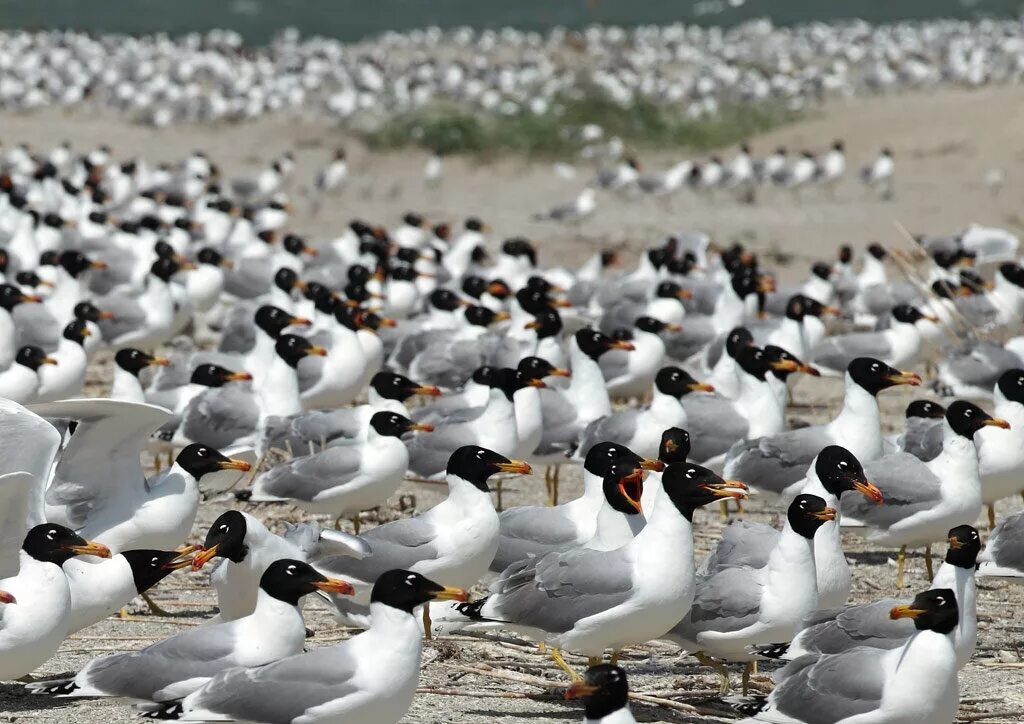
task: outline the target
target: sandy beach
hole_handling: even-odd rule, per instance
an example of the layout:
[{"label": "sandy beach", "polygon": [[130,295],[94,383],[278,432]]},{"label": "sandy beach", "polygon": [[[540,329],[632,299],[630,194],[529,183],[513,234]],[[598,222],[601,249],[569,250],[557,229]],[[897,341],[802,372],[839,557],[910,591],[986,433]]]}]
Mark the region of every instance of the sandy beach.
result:
[{"label": "sandy beach", "polygon": [[[618,245],[636,251],[675,231],[704,230],[720,243],[740,239],[758,251],[778,250],[793,256],[791,265],[778,267],[784,280],[803,279],[813,258],[831,259],[842,242],[859,250],[875,239],[889,245],[903,245],[895,221],[913,232],[952,233],[972,223],[1024,231],[1019,203],[1024,174],[1024,87],[994,87],[971,91],[957,89],[831,102],[798,122],[750,141],[757,156],[775,148],[824,150],[836,137],[845,140],[851,168],[834,196],[813,187],[800,196],[770,188],[751,206],[722,193],[708,197],[684,191],[670,202],[600,194],[597,214],[575,227],[529,221],[530,213],[573,198],[595,172],[591,166],[576,162],[577,178],[568,182],[554,173],[550,161],[446,159],[443,183],[428,188],[421,179],[426,156],[420,152],[373,154],[339,128],[319,121],[270,118],[242,126],[178,127],[160,130],[133,125],[96,111],[45,111],[28,115],[0,114],[3,146],[26,142],[41,149],[68,139],[76,150],[107,142],[118,159],[138,155],[150,161],[177,159],[196,147],[205,150],[229,178],[249,172],[284,150],[293,150],[299,165],[290,191],[296,202],[295,230],[316,241],[332,238],[354,216],[392,225],[407,210],[421,211],[432,221],[458,222],[475,214],[493,226],[492,241],[521,234],[538,241],[542,263],[580,264],[593,250]],[[565,685],[560,672],[537,649],[512,642],[453,637],[427,643],[420,686],[435,692],[418,696],[404,722],[517,722],[528,719],[580,721],[581,707],[535,687],[479,674],[483,665],[550,680],[552,689]],[[974,658],[961,674],[961,716],[963,721],[1014,722],[1024,718],[1024,692],[1021,687],[1024,588],[986,581],[979,586],[979,644]],[[179,572],[155,589],[155,600],[177,615],[158,619],[137,605],[135,620],[108,620],[68,639],[37,676],[73,671],[97,654],[140,648],[213,614],[214,600],[204,575]],[[668,645],[653,644],[628,651],[624,659],[632,689],[699,707],[693,711],[635,704],[638,721],[704,722],[736,718],[718,700],[716,675]],[[18,684],[0,684],[0,721],[127,722],[136,720],[123,702],[54,700],[28,696]],[[880,551],[851,536],[844,541],[854,568],[854,601],[865,601],[895,594],[895,551]],[[341,144],[353,158],[351,183],[313,215],[306,190],[318,166]],[[796,384],[791,417],[812,422],[828,419],[842,403],[839,381],[805,379]],[[858,167],[871,161],[884,145],[892,148],[896,161],[895,197],[887,202],[863,188],[855,176]],[[307,607],[307,625],[316,632],[308,645],[320,646],[347,636],[320,606]],[[907,401],[928,395],[927,390],[903,391],[882,394],[886,432],[899,430]],[[505,505],[542,504],[544,491],[540,476],[531,476],[505,489]],[[698,555],[702,555],[722,530],[715,510],[702,512],[696,521]],[[409,483],[401,491],[422,511],[436,503],[444,492],[440,487]],[[108,354],[90,371],[90,394],[106,394],[110,376]],[[666,168],[680,155],[639,148],[638,157],[649,170]],[[920,551],[909,559],[908,593],[928,586]],[[208,523],[229,505],[220,502],[202,506],[193,538],[200,541]],[[771,507],[754,498],[747,509],[752,520],[775,520]],[[295,520],[296,509],[282,506],[258,510],[272,520]],[[997,194],[983,179],[994,167],[1005,171],[1006,184]],[[574,497],[580,487],[577,471],[563,477],[562,498]],[[1000,503],[1000,517],[1022,505],[1015,500]]]}]

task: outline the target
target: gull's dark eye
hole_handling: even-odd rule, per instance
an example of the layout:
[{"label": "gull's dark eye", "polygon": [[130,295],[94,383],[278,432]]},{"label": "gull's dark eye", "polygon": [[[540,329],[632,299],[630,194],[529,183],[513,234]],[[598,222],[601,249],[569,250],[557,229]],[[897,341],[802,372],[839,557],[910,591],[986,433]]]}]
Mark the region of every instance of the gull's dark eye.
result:
[{"label": "gull's dark eye", "polygon": [[873,364],[871,367],[872,371],[878,371],[879,367],[877,364]]},{"label": "gull's dark eye", "polygon": [[151,559],[151,565],[152,567],[156,567],[159,562],[159,558],[155,557]]},{"label": "gull's dark eye", "polygon": [[293,565],[289,565],[286,569],[286,573],[289,575],[294,575],[295,571],[295,566]]},{"label": "gull's dark eye", "polygon": [[230,529],[230,527],[226,524],[221,524],[219,528],[222,532],[227,533]]}]

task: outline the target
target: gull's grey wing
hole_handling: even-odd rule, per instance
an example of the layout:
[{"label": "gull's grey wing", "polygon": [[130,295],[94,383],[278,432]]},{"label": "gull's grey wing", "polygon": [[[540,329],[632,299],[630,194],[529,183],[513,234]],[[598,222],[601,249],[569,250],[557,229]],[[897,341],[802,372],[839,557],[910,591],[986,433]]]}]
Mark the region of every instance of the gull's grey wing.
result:
[{"label": "gull's grey wing", "polygon": [[637,432],[641,418],[642,412],[636,409],[626,410],[616,411],[609,415],[598,419],[588,424],[581,436],[579,445],[576,452],[577,457],[584,458],[593,446],[605,441],[616,442],[626,446]]},{"label": "gull's grey wing", "polygon": [[629,365],[629,353],[623,350],[611,350],[600,356],[598,362],[605,381],[611,381],[627,373]]},{"label": "gull's grey wing", "polygon": [[980,294],[967,297],[957,298],[955,302],[958,310],[975,326],[985,326],[994,322],[998,314],[999,310],[985,294]]},{"label": "gull's grey wing", "polygon": [[662,335],[666,345],[666,357],[681,363],[698,353],[714,340],[716,331],[709,317],[697,315],[688,315],[683,322],[683,329],[679,332],[667,332]]},{"label": "gull's grey wing", "polygon": [[285,449],[290,442],[293,453],[301,453],[306,451],[310,442],[320,445],[340,438],[353,439],[361,432],[360,423],[362,416],[359,408],[344,408],[339,410],[323,411],[306,411],[286,417],[269,417],[265,422],[263,437],[267,449],[274,448]]},{"label": "gull's grey wing", "polygon": [[539,557],[549,553],[564,550],[576,542],[578,534],[577,528],[558,507],[531,507],[510,508],[499,515],[500,528],[498,549],[490,567],[492,571],[500,572],[513,563],[523,560],[532,555]]},{"label": "gull's grey wing", "polygon": [[814,362],[833,369],[845,370],[850,361],[858,357],[870,357],[880,359],[892,359],[891,348],[883,334],[875,332],[862,332],[842,335],[826,338],[811,352],[811,358]]},{"label": "gull's grey wing", "polygon": [[152,700],[157,693],[169,686],[190,679],[215,676],[226,668],[239,665],[234,655],[235,635],[223,625],[208,625],[187,630],[139,651],[97,658],[90,662],[79,676],[89,684],[107,693],[129,698]]},{"label": "gull's grey wing", "polygon": [[625,602],[632,592],[632,566],[625,554],[618,551],[580,550],[547,554],[542,558],[519,562],[507,568],[492,586],[492,597],[484,609],[485,615],[504,621],[553,633],[569,631],[580,620],[604,612]]},{"label": "gull's grey wing", "polygon": [[884,505],[876,505],[863,496],[845,496],[841,501],[842,514],[850,516],[872,527],[886,528],[919,512],[932,508],[941,498],[941,481],[922,461],[907,453],[895,453],[863,464],[865,475],[881,490],[884,497]]},{"label": "gull's grey wing", "polygon": [[[239,720],[289,723],[297,719],[306,711],[331,701],[347,698],[359,691],[353,680],[360,665],[348,655],[344,643],[320,648],[257,668],[237,668],[222,672],[188,700],[194,709],[220,713]],[[338,716],[344,720],[344,711],[338,711]]]},{"label": "gull's grey wing", "polygon": [[891,620],[889,613],[894,606],[908,602],[904,600],[888,598],[866,604],[846,607],[838,611],[832,611],[830,619],[824,615],[818,616],[813,625],[808,625],[799,632],[799,642],[802,650],[824,654],[834,654],[859,646],[868,646],[880,649],[891,649],[901,645],[916,631],[913,621],[908,619]]},{"label": "gull's grey wing", "polygon": [[233,383],[223,387],[209,389],[192,399],[186,408],[181,421],[180,430],[187,439],[219,449],[228,447],[239,439],[252,434],[258,428],[260,412],[249,386]]},{"label": "gull's grey wing", "polygon": [[29,529],[36,524],[44,522],[42,500],[42,490],[44,483],[38,480],[30,473],[22,471],[0,475],[0,580],[15,576],[19,570],[19,552]]},{"label": "gull's grey wing", "polygon": [[768,698],[768,707],[807,724],[829,724],[877,709],[882,697],[886,675],[881,659],[887,651],[862,647],[837,655],[823,656],[807,655],[787,664],[778,675],[785,677]]},{"label": "gull's grey wing", "polygon": [[99,298],[95,302],[96,306],[115,315],[112,319],[103,319],[97,322],[105,341],[111,341],[122,335],[132,332],[139,328],[145,323],[146,313],[139,303],[136,296],[124,294],[113,293]]},{"label": "gull's grey wing", "polygon": [[961,384],[989,390],[993,388],[999,377],[1003,372],[1022,366],[1022,361],[1019,356],[999,345],[988,342],[978,342],[963,350],[958,350],[946,355],[939,365],[940,378],[951,378]]},{"label": "gull's grey wing", "polygon": [[56,319],[44,304],[20,304],[14,307],[11,313],[15,326],[18,347],[29,345],[37,346],[51,353],[56,350],[61,338],[62,326],[61,321]]},{"label": "gull's grey wing", "polygon": [[409,457],[409,470],[423,477],[430,477],[446,471],[448,459],[455,450],[464,445],[473,444],[477,438],[472,419],[468,421],[450,422],[446,419],[436,422],[435,432],[415,435],[406,440]]},{"label": "gull's grey wing", "polygon": [[488,343],[488,339],[492,335],[484,335],[476,340],[456,340],[442,341],[428,346],[416,356],[410,367],[410,372],[415,379],[448,388],[460,387],[470,378],[475,370],[487,362],[488,357],[484,348]]},{"label": "gull's grey wing", "polygon": [[435,543],[437,532],[433,525],[420,516],[391,522],[372,529],[361,536],[369,545],[372,551],[370,555],[360,559],[344,555],[327,557],[316,562],[317,568],[342,578],[352,578],[370,583],[376,581],[380,574],[393,569],[409,569],[421,561],[437,559],[439,553]]},{"label": "gull's grey wing", "polygon": [[391,363],[403,370],[408,370],[414,359],[425,349],[432,344],[451,340],[455,333],[453,330],[441,329],[443,330],[427,330],[408,333],[398,342],[391,356]]},{"label": "gull's grey wing", "polygon": [[644,298],[636,299],[624,298],[613,302],[610,306],[606,307],[600,321],[599,328],[603,333],[610,335],[618,329],[632,329],[637,318],[642,315],[645,305]]},{"label": "gull's grey wing", "polygon": [[262,474],[255,481],[254,490],[273,497],[313,501],[317,495],[327,490],[343,486],[359,476],[361,459],[360,451],[329,447],[312,455],[300,456],[281,464]]},{"label": "gull's grey wing", "polygon": [[701,564],[698,573],[699,578],[710,575],[722,568],[734,566],[746,566],[754,568],[760,568],[767,564],[771,551],[777,543],[780,535],[778,530],[766,524],[734,519],[725,530],[720,539]]},{"label": "gull's grey wing", "polygon": [[255,345],[256,333],[253,305],[249,304],[236,304],[229,312],[221,330],[221,338],[218,348],[219,352],[242,354],[250,352]]},{"label": "gull's grey wing", "polygon": [[913,455],[922,461],[927,462],[935,458],[942,451],[943,425],[943,419],[921,418],[912,417],[907,419],[905,432],[898,440],[900,450]]},{"label": "gull's grey wing", "polygon": [[171,418],[170,411],[154,405],[107,399],[75,399],[35,405],[32,410],[49,419],[74,420],[78,423],[57,464],[51,484],[46,493],[46,503],[67,507],[69,521],[74,528],[84,526],[90,512],[100,507],[112,496],[125,493],[126,486],[145,485],[145,477],[140,460],[141,450],[148,444],[151,433]]},{"label": "gull's grey wing", "polygon": [[232,270],[226,270],[224,277],[224,291],[242,299],[252,299],[267,293],[271,287],[275,270],[271,268],[271,259],[263,257],[255,258],[249,258],[239,259]]},{"label": "gull's grey wing", "polygon": [[737,631],[755,623],[760,608],[762,588],[756,568],[744,567],[723,567],[711,575],[700,580],[697,585],[693,602],[689,615],[672,629],[671,634],[693,642],[701,632],[708,630],[719,632]]},{"label": "gull's grey wing", "polygon": [[728,477],[741,480],[754,487],[780,494],[787,487],[804,476],[810,464],[820,451],[832,442],[824,426],[810,426],[805,428],[783,432],[775,435],[738,443],[730,449],[725,465],[725,472]]},{"label": "gull's grey wing", "polygon": [[561,452],[569,453],[582,429],[578,421],[578,411],[565,397],[559,389],[541,389],[542,416],[543,424],[542,438],[534,454],[538,456],[551,455]]},{"label": "gull's grey wing", "polygon": [[1024,573],[1024,512],[1017,512],[1003,519],[995,529],[985,549],[978,558],[982,561],[991,561],[1001,568],[1014,569]]},{"label": "gull's grey wing", "polygon": [[690,394],[683,397],[681,402],[687,414],[687,428],[691,436],[691,451],[689,458],[698,462],[702,462],[725,453],[738,441],[744,440],[749,429],[747,421],[740,415],[729,401],[717,394]]}]

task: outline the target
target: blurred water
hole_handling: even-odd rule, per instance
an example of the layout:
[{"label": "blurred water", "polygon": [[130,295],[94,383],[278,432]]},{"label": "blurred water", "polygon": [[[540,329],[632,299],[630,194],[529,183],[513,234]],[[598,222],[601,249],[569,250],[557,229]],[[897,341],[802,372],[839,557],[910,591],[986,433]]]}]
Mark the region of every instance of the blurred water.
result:
[{"label": "blurred water", "polygon": [[1018,16],[1022,9],[1022,0],[0,0],[0,28],[61,28],[138,34],[162,31],[175,34],[218,27],[237,29],[252,44],[264,43],[281,27],[295,26],[305,34],[321,34],[351,41],[389,31],[437,25],[443,27],[468,25],[479,28],[510,26],[537,31],[556,25],[577,27],[591,23],[630,25],[681,22],[728,26],[753,17],[770,17],[777,25],[858,17],[874,22],[943,17],[965,18]]}]

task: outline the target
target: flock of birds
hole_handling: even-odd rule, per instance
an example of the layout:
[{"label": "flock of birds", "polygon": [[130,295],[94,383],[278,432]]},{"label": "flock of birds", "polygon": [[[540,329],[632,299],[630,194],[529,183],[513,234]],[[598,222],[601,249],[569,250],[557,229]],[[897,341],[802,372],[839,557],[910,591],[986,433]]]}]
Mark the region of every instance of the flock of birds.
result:
[{"label": "flock of birds", "polygon": [[[145,718],[191,720],[398,722],[414,701],[424,637],[505,629],[540,644],[571,680],[565,695],[584,699],[587,722],[633,722],[619,651],[651,641],[671,641],[720,673],[727,692],[730,663],[744,663],[743,694],[757,660],[782,660],[771,694],[734,700],[748,722],[950,722],[958,710],[958,675],[977,642],[977,577],[1024,578],[1024,512],[995,523],[995,502],[1024,490],[1024,338],[993,341],[1019,331],[1024,317],[1024,280],[1016,237],[997,229],[971,228],[949,237],[920,237],[900,248],[842,246],[834,259],[816,262],[800,284],[784,288],[754,251],[696,234],[675,235],[644,250],[628,271],[606,250],[573,267],[542,265],[543,246],[517,236],[497,243],[485,222],[471,216],[457,230],[409,212],[391,229],[354,219],[336,238],[307,239],[291,232],[288,200],[258,176],[229,186],[202,152],[158,168],[140,160],[117,162],[106,147],[77,152],[65,145],[41,152],[19,145],[0,156],[0,433],[0,680],[22,679],[52,658],[65,638],[116,613],[178,569],[210,567],[219,612],[213,619],[137,651],[96,658],[69,676],[28,683],[37,696],[128,698]],[[856,531],[883,550],[898,550],[898,589],[908,548],[924,548],[931,587],[914,595],[848,606],[853,576],[840,531]],[[791,428],[786,414],[794,378],[834,376],[845,392],[841,410],[825,424]],[[924,381],[917,371],[941,352],[934,385],[960,399],[911,402],[902,434],[883,436],[878,394]],[[408,480],[445,484],[448,496],[429,510],[362,529]],[[342,624],[364,630],[341,643],[306,650],[302,599],[315,593]],[[698,566],[692,541],[697,509],[717,503],[722,516],[739,515]],[[502,483],[543,466],[549,506],[504,507]],[[307,521],[274,533],[258,515],[283,504],[330,517],[335,529]],[[744,520],[739,502],[754,492],[778,505],[781,529]],[[113,358],[102,398],[83,397],[91,361]],[[233,507],[193,538],[204,493]],[[561,471],[569,466],[583,471],[580,497],[560,502]],[[975,525],[987,504],[993,530],[985,551]],[[933,572],[931,547],[946,543],[944,562]],[[582,676],[563,654],[589,657]],[[155,457],[158,471],[147,476],[142,458]],[[470,601],[469,590],[483,582],[488,592]]]},{"label": "flock of birds", "polygon": [[677,106],[694,118],[715,113],[725,104],[775,102],[801,107],[831,96],[900,91],[946,84],[970,87],[1020,82],[1024,74],[1024,35],[1018,21],[985,19],[974,22],[941,20],[875,26],[861,21],[780,28],[763,19],[728,29],[677,25],[637,27],[592,26],[579,31],[556,28],[544,34],[513,29],[427,28],[350,44],[326,37],[301,38],[296,30],[285,31],[266,47],[247,48],[239,34],[224,29],[172,38],[165,35],[136,37],[65,32],[0,32],[0,107],[19,110],[97,104],[159,127],[182,122],[246,120],[277,112],[322,114],[332,118],[380,117],[420,108],[442,99],[490,113],[541,115],[557,111],[561,100],[589,86],[624,106],[641,99]]}]

